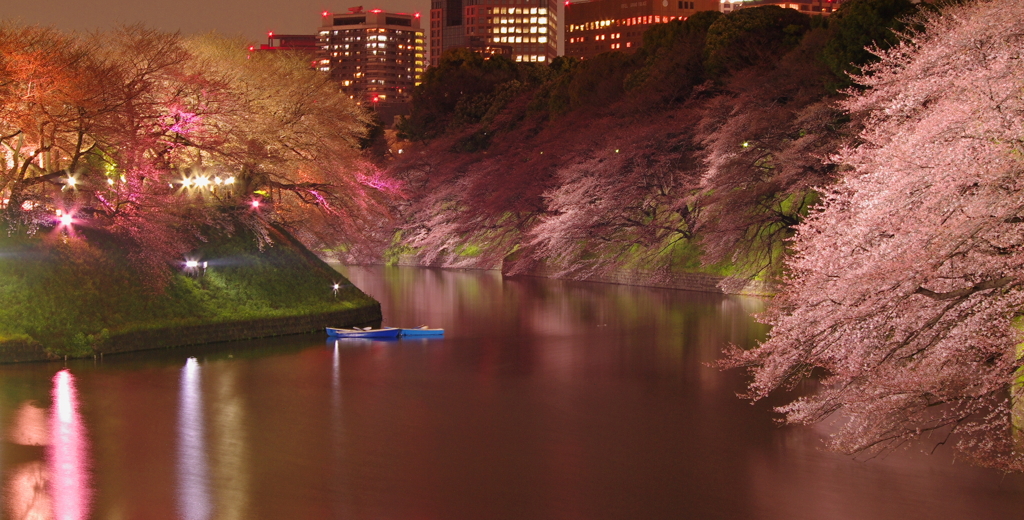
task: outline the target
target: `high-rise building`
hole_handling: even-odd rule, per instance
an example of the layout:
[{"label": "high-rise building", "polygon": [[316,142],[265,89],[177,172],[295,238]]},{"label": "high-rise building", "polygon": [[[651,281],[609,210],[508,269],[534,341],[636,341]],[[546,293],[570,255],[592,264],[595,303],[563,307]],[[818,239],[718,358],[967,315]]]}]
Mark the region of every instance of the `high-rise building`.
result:
[{"label": "high-rise building", "polygon": [[469,48],[485,54],[503,54],[518,62],[549,62],[557,56],[557,0],[432,0],[430,18],[430,65],[437,66],[443,52],[453,48]]},{"label": "high-rise building", "polygon": [[653,25],[686,18],[699,11],[719,11],[719,0],[646,0],[626,2],[618,0],[593,0],[570,3],[565,7],[565,55],[580,58],[589,58],[605,52],[616,51],[631,53],[642,45],[644,32]]},{"label": "high-rise building", "polygon": [[322,12],[322,22],[318,37],[321,54],[317,66],[318,70],[329,73],[353,99],[370,104],[375,110],[400,113],[410,100],[413,87],[419,83],[424,67],[424,46],[419,14],[389,13],[376,8],[365,12],[362,7],[352,7],[345,13]]}]

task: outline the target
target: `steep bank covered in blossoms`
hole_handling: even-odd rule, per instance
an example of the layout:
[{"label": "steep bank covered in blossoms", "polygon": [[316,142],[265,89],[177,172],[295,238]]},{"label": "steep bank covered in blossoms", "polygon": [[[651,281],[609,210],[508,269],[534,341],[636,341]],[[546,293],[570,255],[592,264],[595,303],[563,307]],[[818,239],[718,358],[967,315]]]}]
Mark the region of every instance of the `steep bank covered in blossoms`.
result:
[{"label": "steep bank covered in blossoms", "polygon": [[[858,124],[836,105],[838,89],[849,85],[850,59],[870,62],[871,56],[851,58],[851,49],[862,50],[864,39],[884,46],[897,39],[888,27],[902,27],[896,17],[912,14],[914,7],[902,1],[849,2],[830,22],[773,6],[741,10],[728,15],[708,11],[649,30],[641,50],[631,56],[611,52],[586,61],[560,58],[548,66],[512,63],[497,57],[486,60],[469,52],[451,52],[426,78],[417,95],[413,115],[400,126],[401,134],[412,141],[393,146],[403,150],[387,165],[390,178],[401,184],[400,228],[389,250],[392,260],[400,257],[428,265],[501,268],[508,274],[535,273],[582,279],[601,279],[623,271],[643,273],[655,285],[680,273],[700,273],[770,281],[779,275],[792,230],[819,198],[814,188],[834,182],[837,166],[826,159],[854,134]],[[866,26],[876,32],[848,28]]]}]

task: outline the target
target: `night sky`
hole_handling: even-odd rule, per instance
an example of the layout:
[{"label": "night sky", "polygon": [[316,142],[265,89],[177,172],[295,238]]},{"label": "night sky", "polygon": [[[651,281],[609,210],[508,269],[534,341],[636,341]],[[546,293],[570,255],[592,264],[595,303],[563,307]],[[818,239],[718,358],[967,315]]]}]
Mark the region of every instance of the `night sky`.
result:
[{"label": "night sky", "polygon": [[268,30],[280,34],[314,34],[320,25],[322,11],[346,12],[349,7],[362,5],[366,9],[379,8],[389,11],[414,13],[421,12],[424,16],[423,32],[429,30],[429,0],[375,0],[368,3],[351,0],[339,2],[328,0],[24,0],[3,0],[0,4],[0,19],[21,24],[51,26],[64,30],[88,31],[109,28],[120,23],[141,23],[152,28],[191,34],[215,31],[231,36],[240,35],[254,43],[265,43]]}]

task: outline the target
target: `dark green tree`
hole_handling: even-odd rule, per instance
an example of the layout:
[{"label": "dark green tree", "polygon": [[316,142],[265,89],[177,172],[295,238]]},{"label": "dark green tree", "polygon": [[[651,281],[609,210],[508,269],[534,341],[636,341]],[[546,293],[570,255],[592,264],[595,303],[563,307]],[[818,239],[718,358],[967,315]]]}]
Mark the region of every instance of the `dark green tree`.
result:
[{"label": "dark green tree", "polygon": [[445,131],[455,118],[457,109],[494,92],[497,87],[520,78],[524,75],[523,68],[503,55],[485,56],[468,49],[451,49],[443,55],[438,66],[429,68],[424,74],[422,84],[414,90],[412,114],[398,125],[403,137],[420,140],[436,137]]},{"label": "dark green tree", "polygon": [[862,66],[879,59],[866,48],[875,47],[885,50],[899,41],[899,33],[907,29],[906,20],[917,12],[917,7],[909,0],[850,0],[841,5],[829,21],[829,39],[823,51],[822,59],[836,77],[836,81],[831,87],[838,90],[852,86],[854,83],[850,76],[860,74]]},{"label": "dark green tree", "polygon": [[772,5],[768,5],[738,10],[717,19],[707,30],[705,53],[705,67],[710,77],[719,78],[727,74],[752,66],[771,64],[777,62],[780,57],[800,43],[803,34],[810,28],[811,20],[809,16],[792,9],[786,9]]}]

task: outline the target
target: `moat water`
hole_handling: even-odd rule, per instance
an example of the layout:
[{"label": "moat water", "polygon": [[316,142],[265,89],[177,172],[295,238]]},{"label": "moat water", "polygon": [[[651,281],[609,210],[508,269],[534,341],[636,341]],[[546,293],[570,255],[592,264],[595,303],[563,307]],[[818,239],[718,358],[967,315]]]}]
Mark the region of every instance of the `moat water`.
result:
[{"label": "moat water", "polygon": [[745,375],[708,367],[727,343],[750,346],[767,332],[750,317],[763,305],[756,299],[667,290],[525,278],[503,279],[497,273],[406,268],[343,268],[353,282],[382,303],[385,325],[445,327],[445,338],[407,341],[329,340],[322,334],[111,356],[100,360],[0,366],[0,518],[117,519],[710,519],[1010,519],[1024,516],[1024,477],[970,466],[934,440],[882,457],[865,460],[822,451],[827,428],[777,427],[769,402],[753,405],[737,398]]}]

